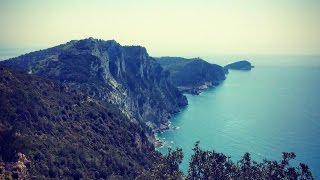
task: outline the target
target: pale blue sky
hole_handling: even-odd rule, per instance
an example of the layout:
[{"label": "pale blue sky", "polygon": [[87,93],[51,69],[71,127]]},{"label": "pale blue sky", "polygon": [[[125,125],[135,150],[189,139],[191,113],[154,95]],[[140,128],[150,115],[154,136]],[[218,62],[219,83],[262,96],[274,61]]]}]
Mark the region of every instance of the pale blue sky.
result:
[{"label": "pale blue sky", "polygon": [[209,56],[215,54],[320,54],[320,0],[225,0],[221,1],[211,0],[92,0],[85,1],[77,0],[0,0],[0,47],[37,48],[44,48],[63,43],[73,39],[79,39],[90,37],[105,39],[114,39],[123,44],[138,44],[146,47],[151,55]]}]

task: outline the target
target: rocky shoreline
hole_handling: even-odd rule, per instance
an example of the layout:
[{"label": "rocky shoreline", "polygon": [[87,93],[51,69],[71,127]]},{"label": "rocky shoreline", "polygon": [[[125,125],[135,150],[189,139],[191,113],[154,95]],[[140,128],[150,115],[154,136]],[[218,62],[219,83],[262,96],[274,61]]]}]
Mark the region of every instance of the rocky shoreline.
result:
[{"label": "rocky shoreline", "polygon": [[204,90],[218,86],[218,85],[222,83],[220,82],[214,82],[216,83],[210,82],[205,82],[205,83],[199,86],[195,87],[176,87],[178,88],[180,92],[185,93],[191,94],[194,95],[198,95]]},{"label": "rocky shoreline", "polygon": [[163,147],[166,145],[166,141],[165,143],[164,139],[159,138],[158,135],[160,133],[164,133],[165,131],[172,130],[177,130],[181,127],[177,126],[173,126],[171,122],[172,121],[167,121],[169,122],[165,124],[167,125],[163,125],[164,128],[158,131],[154,134],[154,140],[152,142],[154,145],[156,149],[158,149]]}]

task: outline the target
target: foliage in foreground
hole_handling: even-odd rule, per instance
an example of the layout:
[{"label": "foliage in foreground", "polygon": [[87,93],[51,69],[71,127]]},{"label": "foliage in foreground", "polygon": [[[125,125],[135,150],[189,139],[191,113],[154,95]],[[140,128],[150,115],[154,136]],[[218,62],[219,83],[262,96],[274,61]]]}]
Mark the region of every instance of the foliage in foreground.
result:
[{"label": "foliage in foreground", "polygon": [[182,179],[183,175],[182,171],[180,171],[179,166],[179,164],[181,164],[183,158],[183,154],[182,149],[175,149],[177,150],[173,151],[172,152],[170,148],[169,151],[167,155],[160,158],[155,162],[151,168],[147,170],[143,170],[140,174],[136,179],[139,180],[145,180],[164,179],[169,180]]},{"label": "foliage in foreground", "polygon": [[211,180],[215,179],[219,180],[230,179],[238,180],[249,179],[313,179],[312,173],[307,165],[301,163],[297,168],[290,165],[290,160],[295,159],[296,155],[293,153],[288,153],[284,152],[282,156],[282,160],[278,161],[263,160],[263,162],[259,163],[252,161],[249,153],[245,153],[241,160],[235,163],[228,157],[222,153],[218,153],[213,150],[209,151],[202,150],[199,146],[199,142],[198,141],[193,149],[194,153],[190,159],[188,173],[186,177],[181,172],[178,167],[183,158],[183,154],[181,148],[174,151],[169,150],[169,154],[155,164],[147,171],[142,172],[137,179],[186,179],[190,180],[201,179]]}]

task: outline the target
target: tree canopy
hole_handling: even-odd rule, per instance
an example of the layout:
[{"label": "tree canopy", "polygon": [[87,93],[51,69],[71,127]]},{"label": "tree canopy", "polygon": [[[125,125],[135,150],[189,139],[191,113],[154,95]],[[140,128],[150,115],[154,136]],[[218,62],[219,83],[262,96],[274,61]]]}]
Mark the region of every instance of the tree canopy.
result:
[{"label": "tree canopy", "polygon": [[266,159],[259,163],[251,159],[250,153],[245,153],[240,161],[234,162],[229,157],[222,153],[215,152],[214,150],[210,151],[201,149],[199,146],[199,142],[196,142],[193,150],[193,154],[189,163],[189,168],[186,176],[180,171],[178,167],[181,162],[183,157],[183,153],[181,149],[176,149],[175,151],[169,150],[169,153],[156,163],[148,170],[141,173],[137,179],[179,179],[196,180],[200,179],[213,180],[226,180],[232,179],[237,180],[260,179],[310,179],[314,179],[310,170],[306,164],[300,163],[298,167],[294,167],[290,165],[290,161],[296,158],[295,152],[283,152],[282,159],[278,161],[271,161]]}]

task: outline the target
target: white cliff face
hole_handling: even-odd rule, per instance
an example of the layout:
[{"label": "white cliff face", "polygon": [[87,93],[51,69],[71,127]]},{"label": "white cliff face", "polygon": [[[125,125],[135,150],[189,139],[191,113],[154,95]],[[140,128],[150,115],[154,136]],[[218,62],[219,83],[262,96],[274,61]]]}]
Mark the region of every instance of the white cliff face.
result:
[{"label": "white cliff face", "polygon": [[137,46],[130,46],[122,47],[118,44],[113,44],[108,51],[108,57],[113,57],[113,59],[109,59],[109,70],[112,77],[111,79],[115,79],[117,86],[110,94],[110,100],[116,104],[118,104],[125,114],[126,114],[132,119],[145,122],[151,122],[153,129],[157,129],[162,124],[166,123],[170,114],[179,111],[180,107],[187,104],[185,97],[180,94],[169,82],[163,72],[161,67],[156,63],[154,59],[150,58],[145,48]]}]

